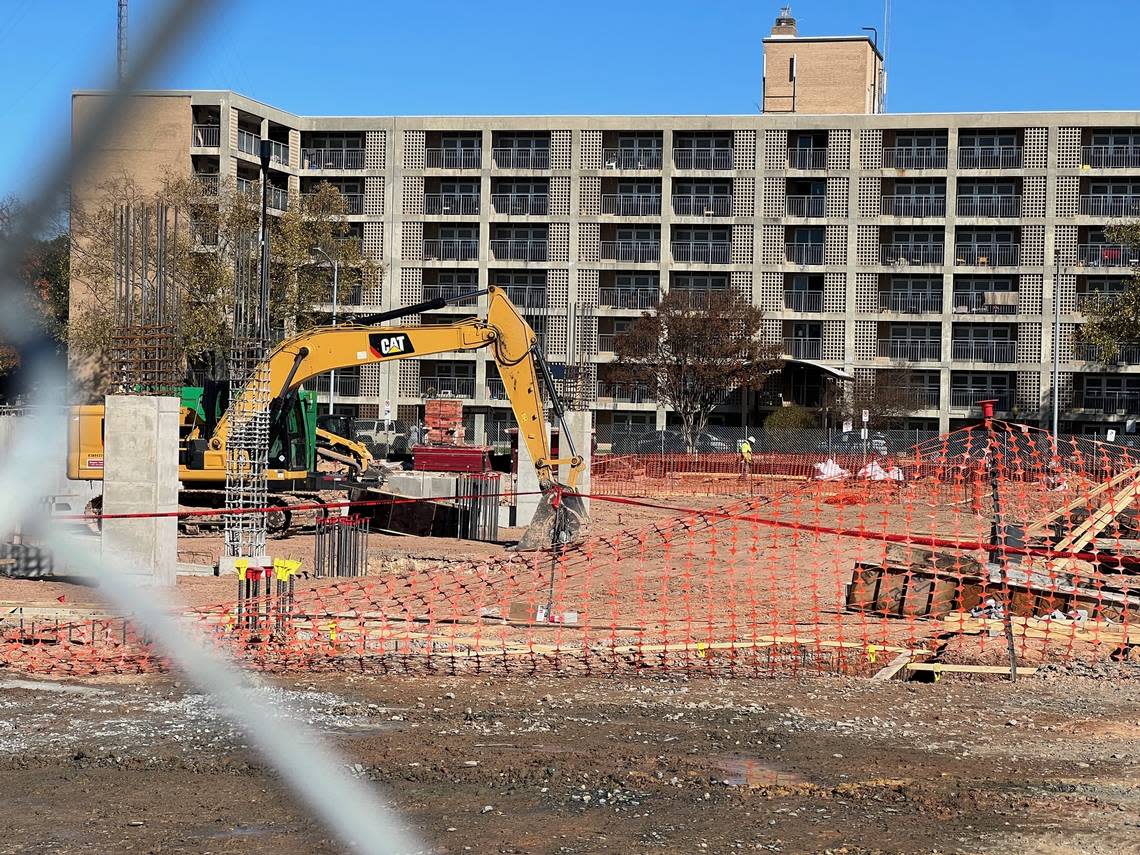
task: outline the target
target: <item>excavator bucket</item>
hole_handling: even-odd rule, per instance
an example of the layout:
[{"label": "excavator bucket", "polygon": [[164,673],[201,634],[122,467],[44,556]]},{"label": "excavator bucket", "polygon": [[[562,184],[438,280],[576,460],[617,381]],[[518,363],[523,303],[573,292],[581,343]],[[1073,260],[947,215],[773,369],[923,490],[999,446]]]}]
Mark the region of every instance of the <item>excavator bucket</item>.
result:
[{"label": "excavator bucket", "polygon": [[573,543],[582,538],[589,524],[589,518],[580,496],[564,492],[556,486],[543,491],[532,521],[515,548],[520,551],[535,551]]}]

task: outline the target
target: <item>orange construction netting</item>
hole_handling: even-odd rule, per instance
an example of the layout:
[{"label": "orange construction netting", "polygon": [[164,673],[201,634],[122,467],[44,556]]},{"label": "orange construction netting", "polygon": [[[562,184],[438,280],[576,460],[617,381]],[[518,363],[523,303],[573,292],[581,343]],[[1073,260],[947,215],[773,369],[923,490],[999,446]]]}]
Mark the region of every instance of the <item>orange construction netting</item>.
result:
[{"label": "orange construction netting", "polygon": [[[947,434],[893,458],[756,460],[748,472],[734,459],[611,457],[593,471],[590,500],[652,509],[656,522],[547,553],[505,553],[494,559],[422,564],[390,574],[329,582],[290,575],[242,583],[242,598],[184,613],[186,631],[223,648],[252,668],[271,670],[351,669],[385,672],[557,673],[608,674],[671,672],[755,676],[777,673],[872,673],[890,665],[918,669],[966,664],[1028,668],[1042,663],[1129,657],[1140,642],[1140,594],[1134,581],[1140,565],[1140,460],[1125,446],[1071,437],[1054,446],[1049,434],[1034,428],[996,421]],[[64,623],[30,622],[3,628],[0,659],[10,669],[58,674],[134,673],[165,668],[162,658],[125,617]],[[695,477],[729,483],[716,505],[670,484]]]}]

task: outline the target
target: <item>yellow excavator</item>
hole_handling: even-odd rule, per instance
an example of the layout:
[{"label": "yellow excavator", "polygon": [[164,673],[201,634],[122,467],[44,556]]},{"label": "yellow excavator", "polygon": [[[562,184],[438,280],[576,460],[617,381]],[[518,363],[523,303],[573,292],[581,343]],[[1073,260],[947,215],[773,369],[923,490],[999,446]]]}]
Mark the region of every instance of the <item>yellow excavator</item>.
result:
[{"label": "yellow excavator", "polygon": [[[560,436],[568,455],[552,460],[544,419],[543,386],[561,423],[565,413],[534,332],[501,288],[492,287],[446,299],[442,298],[363,318],[364,324],[311,328],[280,343],[257,370],[267,373],[271,396],[271,442],[267,476],[272,489],[288,489],[308,482],[312,456],[297,393],[304,382],[328,371],[435,354],[490,349],[519,427],[519,441],[526,444],[534,463],[542,497],[532,522],[519,544],[520,549],[537,549],[574,541],[589,522],[582,502],[574,493],[584,462],[563,422]],[[201,415],[211,408],[183,408],[180,448],[180,476],[184,489],[225,484],[227,440],[236,422],[250,418],[264,404],[255,385],[249,383],[215,420]],[[77,480],[101,480],[103,475],[103,405],[74,407],[69,427],[68,477]],[[486,319],[474,317],[446,325],[383,327],[383,322],[443,306],[486,293],[490,297]],[[372,459],[363,445],[325,431],[321,439],[326,447],[339,448],[350,465],[365,471]],[[557,466],[568,465],[566,485],[557,481]]]}]

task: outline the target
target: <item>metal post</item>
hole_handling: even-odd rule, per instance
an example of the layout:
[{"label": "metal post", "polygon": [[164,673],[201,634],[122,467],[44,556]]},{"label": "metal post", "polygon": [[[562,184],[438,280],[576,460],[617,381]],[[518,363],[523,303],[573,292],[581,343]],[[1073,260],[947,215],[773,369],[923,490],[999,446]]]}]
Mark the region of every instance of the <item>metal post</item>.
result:
[{"label": "metal post", "polygon": [[1061,268],[1060,256],[1057,249],[1056,243],[1054,243],[1055,265],[1055,271],[1053,292],[1054,314],[1052,349],[1052,427],[1054,455],[1057,451],[1059,438],[1058,430],[1059,422],[1059,344],[1060,304],[1059,296]]}]

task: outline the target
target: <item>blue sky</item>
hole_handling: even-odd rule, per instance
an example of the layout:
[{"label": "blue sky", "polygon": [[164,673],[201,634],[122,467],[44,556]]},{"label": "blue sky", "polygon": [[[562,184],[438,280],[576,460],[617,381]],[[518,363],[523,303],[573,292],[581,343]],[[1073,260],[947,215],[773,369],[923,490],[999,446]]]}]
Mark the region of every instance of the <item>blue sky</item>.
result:
[{"label": "blue sky", "polygon": [[[780,2],[765,0],[581,0],[556,3],[473,0],[421,0],[412,4],[373,0],[225,0],[207,27],[193,36],[154,83],[171,88],[231,88],[293,112],[319,114],[751,113],[759,99],[762,37],[768,33]],[[1053,0],[894,0],[890,32],[888,107],[889,112],[982,111],[1024,109],[1135,109],[1140,107],[1140,64],[1122,39],[1103,39],[1104,34],[1140,31],[1140,2]],[[43,157],[68,139],[70,91],[103,85],[114,59],[116,0],[0,0],[0,78],[6,81],[0,117],[0,196],[29,191]],[[868,25],[882,28],[883,0],[798,0],[792,4],[802,34],[851,34]],[[137,41],[161,0],[130,0],[131,36]],[[1073,35],[1082,28],[1100,37],[1074,51]]]}]

